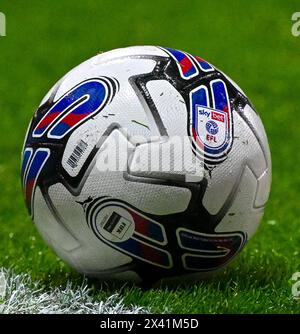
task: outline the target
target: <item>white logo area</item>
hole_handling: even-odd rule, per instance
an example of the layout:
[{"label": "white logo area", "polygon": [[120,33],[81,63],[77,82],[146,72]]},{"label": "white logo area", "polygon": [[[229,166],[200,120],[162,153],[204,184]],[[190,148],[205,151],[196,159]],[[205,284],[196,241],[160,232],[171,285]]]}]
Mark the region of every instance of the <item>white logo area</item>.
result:
[{"label": "white logo area", "polygon": [[227,115],[224,111],[212,109],[204,106],[196,105],[196,110],[195,119],[196,129],[198,137],[203,144],[207,147],[214,149],[218,148],[225,144],[228,134],[228,120]]}]

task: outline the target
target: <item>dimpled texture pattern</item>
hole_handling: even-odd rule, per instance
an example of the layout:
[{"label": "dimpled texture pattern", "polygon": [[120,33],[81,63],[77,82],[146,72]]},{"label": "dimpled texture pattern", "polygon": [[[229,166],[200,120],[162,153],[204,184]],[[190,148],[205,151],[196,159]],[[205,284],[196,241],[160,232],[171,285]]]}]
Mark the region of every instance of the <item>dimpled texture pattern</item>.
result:
[{"label": "dimpled texture pattern", "polygon": [[[152,182],[153,175],[145,170],[137,175],[129,169],[133,167],[135,154],[140,154],[154,135],[159,142],[160,126],[164,126],[168,136],[187,136],[188,121],[187,114],[189,110],[180,94],[168,80],[150,80],[145,86],[163,125],[157,123],[149,106],[131,81],[132,77],[152,73],[157,63],[157,58],[166,60],[170,57],[158,47],[132,47],[112,51],[93,57],[72,70],[61,79],[58,85],[47,94],[43,102],[53,93],[55,101],[76,85],[86,79],[104,76],[112,78],[118,82],[114,98],[99,114],[85,122],[73,131],[65,145],[62,160],[62,167],[69,176],[77,176],[90,153],[95,147],[99,149],[83,176],[78,189],[75,191],[60,183],[50,185],[48,192],[50,198],[46,201],[41,191],[37,187],[34,203],[36,224],[41,234],[58,255],[79,271],[88,275],[101,276],[109,275],[124,279],[137,280],[141,279],[128,267],[132,262],[132,258],[113,248],[97,238],[87,224],[83,202],[90,198],[105,196],[124,201],[147,214],[166,215],[185,212],[191,200],[191,192],[187,187]],[[250,238],[255,232],[262,216],[264,207],[269,195],[271,179],[271,162],[267,138],[261,121],[251,106],[247,105],[243,110],[232,110],[234,133],[233,145],[226,160],[205,173],[207,187],[201,203],[211,215],[223,214],[223,217],[214,232],[229,232],[242,231]],[[102,171],[98,169],[105,160],[108,152],[104,149],[114,140],[116,135],[120,137],[121,150],[114,156],[124,163],[120,171]],[[80,140],[84,140],[87,146],[86,151],[76,168],[72,168],[66,163]],[[117,153],[110,150],[108,154],[112,156]],[[198,164],[204,162],[199,159]],[[159,178],[156,172],[155,177]]]}]

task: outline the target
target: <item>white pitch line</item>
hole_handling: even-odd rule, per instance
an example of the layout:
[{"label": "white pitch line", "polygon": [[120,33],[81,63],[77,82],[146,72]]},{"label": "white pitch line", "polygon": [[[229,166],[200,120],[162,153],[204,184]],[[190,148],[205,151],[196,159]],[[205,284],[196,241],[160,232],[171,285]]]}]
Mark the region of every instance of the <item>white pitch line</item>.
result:
[{"label": "white pitch line", "polygon": [[90,290],[85,280],[80,286],[76,286],[71,282],[67,282],[66,287],[62,288],[55,287],[53,288],[45,288],[41,282],[33,282],[29,274],[16,274],[10,269],[0,268],[0,313],[3,314],[91,314],[128,314],[151,313],[146,308],[133,305],[129,307],[124,305],[122,297],[118,294],[114,294],[107,299],[102,301],[95,301],[90,294]]}]

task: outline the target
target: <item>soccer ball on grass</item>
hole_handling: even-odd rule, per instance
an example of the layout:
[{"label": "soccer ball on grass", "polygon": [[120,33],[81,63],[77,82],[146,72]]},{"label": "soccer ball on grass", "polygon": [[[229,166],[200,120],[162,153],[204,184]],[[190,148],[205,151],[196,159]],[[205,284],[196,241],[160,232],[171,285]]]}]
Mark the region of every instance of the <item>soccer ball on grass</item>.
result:
[{"label": "soccer ball on grass", "polygon": [[227,263],[240,251],[255,232],[261,219],[269,194],[271,179],[271,162],[267,138],[261,121],[254,108],[242,90],[228,77],[202,58],[174,49],[149,46],[138,46],[114,50],[93,57],[67,73],[46,95],[31,121],[24,144],[21,173],[26,205],[41,235],[60,257],[81,273],[106,279],[117,278],[149,281],[201,272],[213,272]]}]

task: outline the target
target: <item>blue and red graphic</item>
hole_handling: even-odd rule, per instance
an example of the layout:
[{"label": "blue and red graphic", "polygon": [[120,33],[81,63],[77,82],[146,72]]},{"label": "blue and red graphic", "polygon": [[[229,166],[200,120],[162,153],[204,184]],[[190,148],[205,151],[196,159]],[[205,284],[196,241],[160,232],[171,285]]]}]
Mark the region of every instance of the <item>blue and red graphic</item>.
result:
[{"label": "blue and red graphic", "polygon": [[37,125],[33,132],[33,137],[42,137],[48,130],[48,138],[62,138],[73,129],[73,128],[94,115],[100,111],[109,100],[109,90],[107,82],[101,79],[91,79],[80,84],[71,90],[58,100],[44,116]]},{"label": "blue and red graphic", "polygon": [[201,70],[205,72],[214,71],[214,68],[206,61],[202,58],[198,56],[192,56],[193,60],[194,58],[195,60],[198,64],[200,66]]},{"label": "blue and red graphic", "polygon": [[127,240],[119,243],[114,243],[112,247],[118,248],[128,254],[134,257],[149,263],[154,264],[160,267],[167,268],[171,268],[171,259],[169,253],[161,249],[148,244],[137,239],[132,237]]},{"label": "blue and red graphic", "polygon": [[24,189],[24,183],[25,179],[24,176],[30,161],[31,157],[32,157],[33,149],[31,148],[26,148],[23,153],[23,155],[21,167],[21,178],[23,187]]},{"label": "blue and red graphic", "polygon": [[166,239],[164,234],[163,231],[163,227],[159,224],[153,221],[142,216],[136,212],[132,210],[128,209],[128,211],[132,217],[135,223],[135,233],[136,233],[146,238],[164,245]]},{"label": "blue and red graphic", "polygon": [[241,250],[246,240],[246,238],[244,234],[240,232],[230,233],[226,233],[206,234],[181,228],[180,227],[177,231],[178,242],[181,248],[188,251],[182,257],[184,268],[191,270],[202,271],[213,270],[223,265],[227,262]]},{"label": "blue and red graphic", "polygon": [[95,202],[91,203],[87,211],[87,221],[98,238],[115,248],[135,258],[155,265],[164,268],[172,268],[172,259],[170,253],[163,249],[167,242],[164,227],[131,207],[120,201],[112,200],[104,200],[100,199]]},{"label": "blue and red graphic", "polygon": [[212,106],[210,106],[209,99],[209,91],[206,86],[202,85],[193,90],[190,94],[190,130],[192,139],[197,151],[204,155],[208,162],[211,160],[216,161],[224,158],[231,148],[232,142],[232,118],[230,105],[226,85],[221,79],[210,81],[210,92],[212,96]]},{"label": "blue and red graphic", "polygon": [[32,214],[32,203],[34,195],[36,185],[39,175],[43,168],[50,155],[50,150],[42,148],[36,150],[34,154],[32,154],[32,148],[28,148],[24,150],[23,157],[21,172],[23,179],[23,187],[25,199],[28,208],[30,213]]},{"label": "blue and red graphic", "polygon": [[200,70],[205,72],[214,71],[214,68],[206,61],[200,57],[191,55],[185,52],[178,50],[170,48],[163,48],[163,50],[167,52],[177,63],[181,77],[185,79],[190,79],[194,77],[199,74],[198,66]]},{"label": "blue and red graphic", "polygon": [[164,49],[177,63],[181,76],[185,79],[189,79],[197,75],[198,75],[199,72],[189,55],[181,51],[169,48],[164,48]]}]

